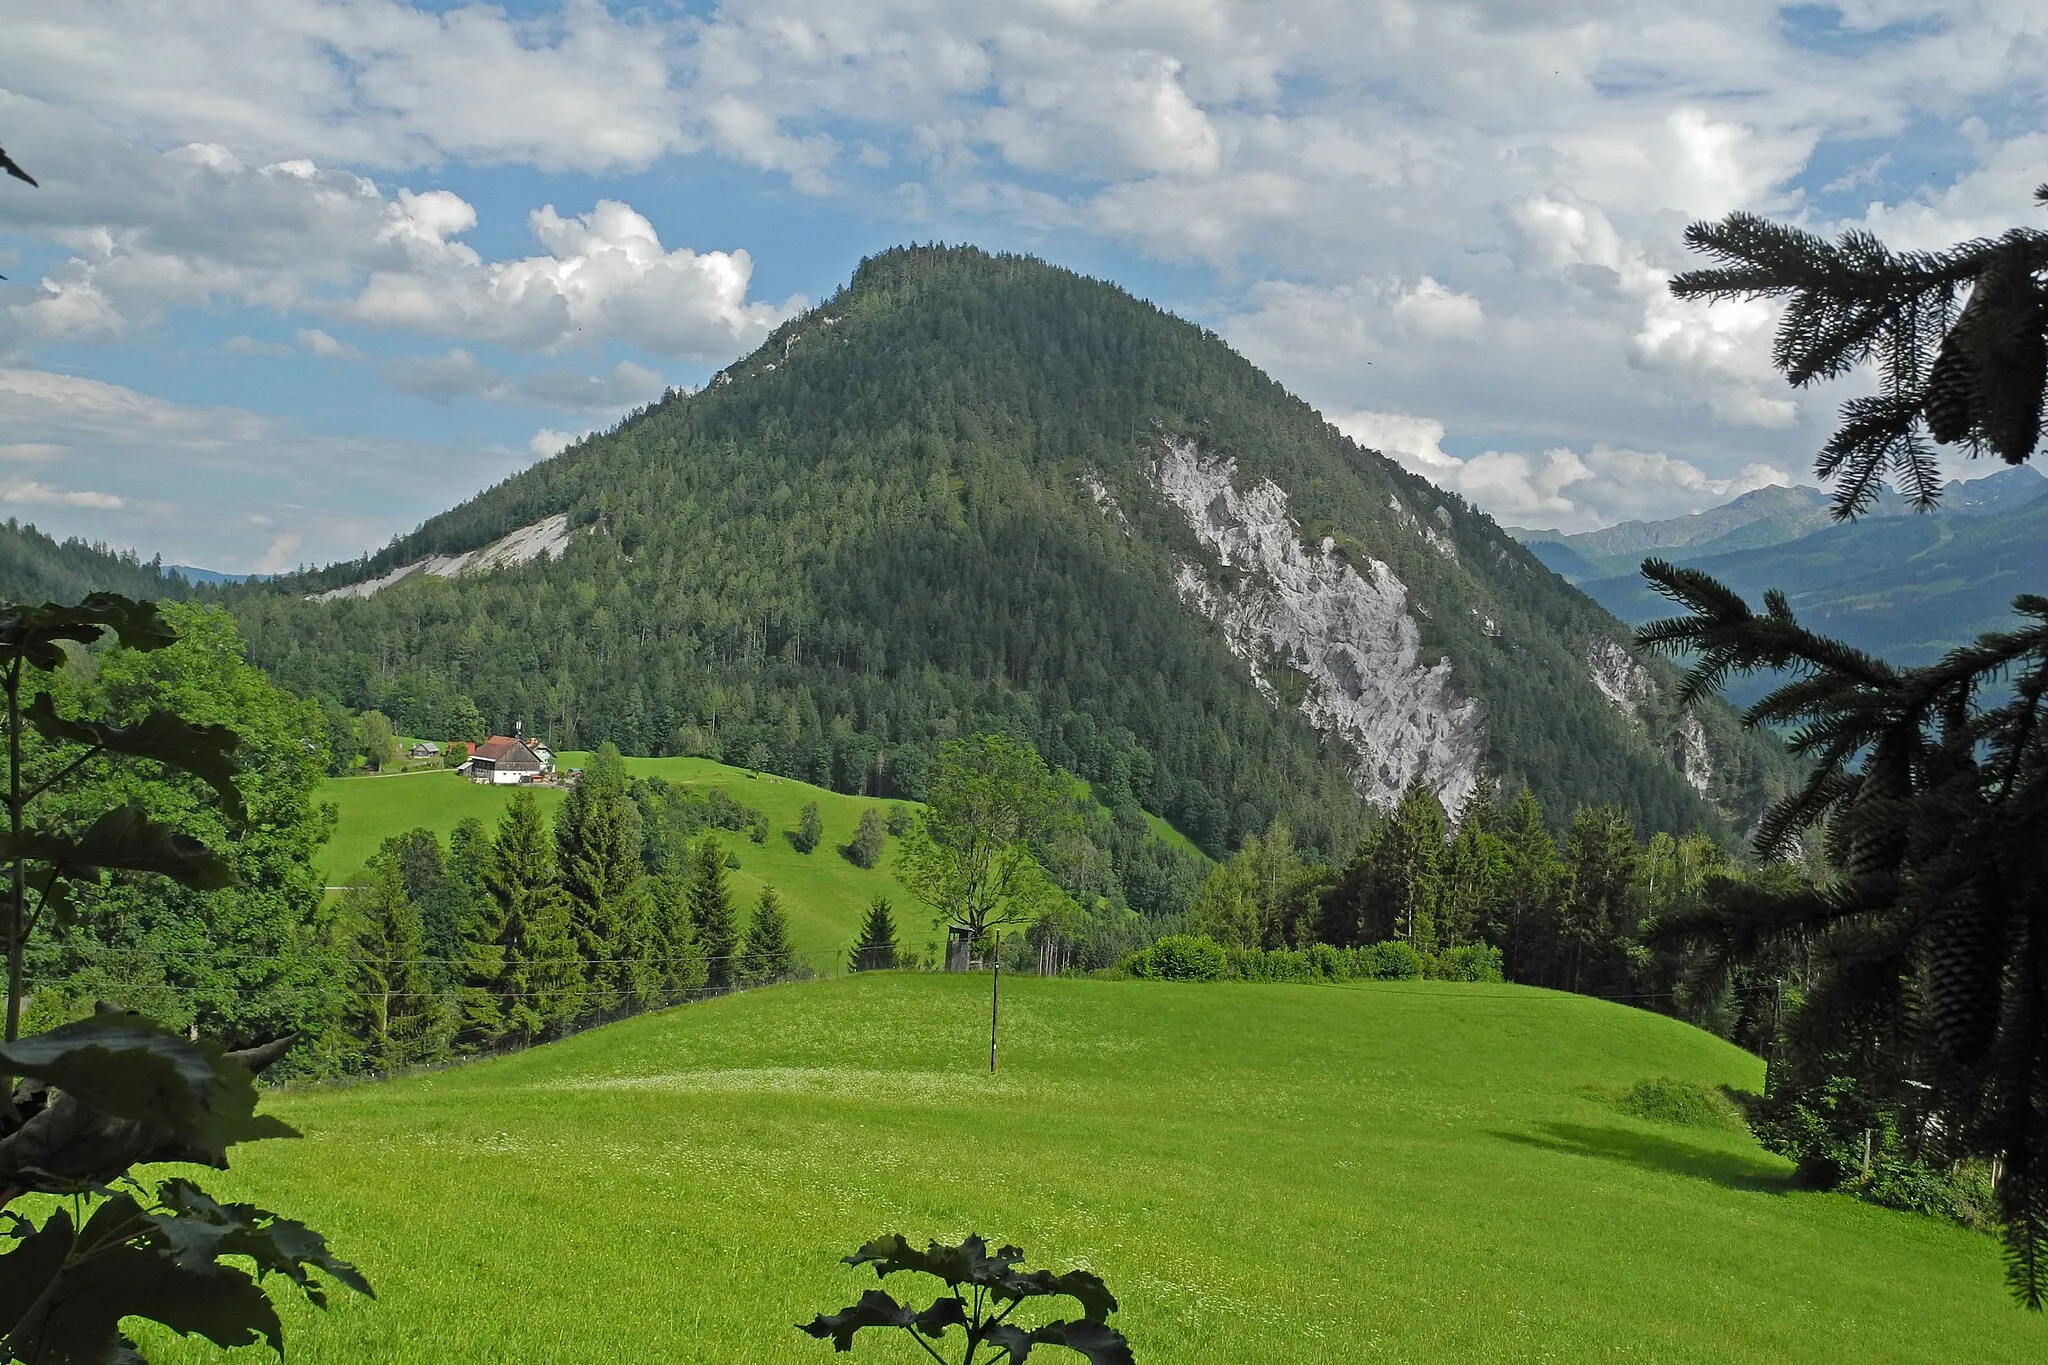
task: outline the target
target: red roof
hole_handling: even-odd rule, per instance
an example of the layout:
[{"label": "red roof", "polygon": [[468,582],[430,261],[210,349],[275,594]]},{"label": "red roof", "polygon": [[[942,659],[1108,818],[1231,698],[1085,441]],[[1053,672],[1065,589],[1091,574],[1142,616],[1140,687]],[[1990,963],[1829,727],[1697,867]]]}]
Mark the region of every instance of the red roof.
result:
[{"label": "red roof", "polygon": [[538,770],[540,764],[538,758],[527,744],[517,737],[494,736],[474,748],[473,757],[488,761],[495,766],[524,768],[530,766]]}]

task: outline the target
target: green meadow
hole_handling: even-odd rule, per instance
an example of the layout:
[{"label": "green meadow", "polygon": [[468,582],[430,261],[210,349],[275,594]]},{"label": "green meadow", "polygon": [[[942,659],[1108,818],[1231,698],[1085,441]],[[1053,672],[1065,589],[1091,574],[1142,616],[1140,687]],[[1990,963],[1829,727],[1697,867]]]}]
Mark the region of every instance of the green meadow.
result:
[{"label": "green meadow", "polygon": [[[2015,1361],[2042,1357],[2043,1323],[2008,1303],[1992,1238],[1786,1185],[1787,1167],[1738,1131],[1630,1118],[1615,1101],[1633,1083],[1662,1076],[1755,1088],[1759,1060],[1674,1020],[1583,997],[1512,987],[1417,982],[1315,987],[1006,978],[1001,1073],[987,1075],[988,978],[888,972],[758,990],[623,1022],[520,1055],[376,1085],[280,1093],[267,1105],[306,1135],[242,1148],[216,1188],[308,1220],[372,1277],[379,1299],[287,1310],[290,1358],[304,1362],[826,1362],[833,1354],[790,1325],[849,1303],[873,1283],[837,1260],[881,1231],[950,1238],[971,1230],[1021,1243],[1037,1264],[1088,1265],[1108,1280],[1140,1362],[1560,1361]],[[904,1344],[863,1348],[852,1360],[925,1360]],[[166,1342],[151,1359],[198,1362],[207,1352]]]},{"label": "green meadow", "polygon": [[[914,952],[936,937],[928,913],[890,871],[895,839],[877,868],[862,870],[837,851],[853,838],[862,810],[887,803],[837,793],[789,779],[728,767],[703,758],[626,758],[630,772],[700,789],[722,787],[736,802],[762,810],[772,830],[766,844],[753,844],[745,833],[719,832],[723,844],[741,865],[730,876],[736,905],[750,907],[764,883],[773,883],[782,895],[796,952],[819,972],[836,972],[857,936],[862,915],[874,895],[887,896],[896,907],[900,942]],[[473,816],[493,825],[516,788],[478,785],[446,770],[385,776],[328,779],[318,797],[337,806],[336,833],[320,854],[319,869],[328,885],[343,885],[374,854],[384,839],[416,827],[430,828],[445,838],[464,819]],[[817,802],[825,836],[813,853],[799,854],[783,833],[796,828],[804,804]],[[542,808],[552,816],[567,793],[560,788],[534,787]],[[562,768],[582,766],[588,754],[563,752],[556,759]]]}]

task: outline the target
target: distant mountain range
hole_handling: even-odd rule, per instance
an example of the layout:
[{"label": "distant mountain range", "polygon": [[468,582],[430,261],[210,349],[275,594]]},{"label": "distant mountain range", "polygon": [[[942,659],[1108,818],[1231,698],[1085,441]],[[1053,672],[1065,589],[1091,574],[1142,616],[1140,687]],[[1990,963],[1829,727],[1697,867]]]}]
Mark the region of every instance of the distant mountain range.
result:
[{"label": "distant mountain range", "polygon": [[177,574],[194,584],[203,584],[215,586],[266,581],[274,575],[256,574],[234,574],[186,565],[170,565],[163,570],[167,574]]},{"label": "distant mountain range", "polygon": [[[1671,614],[1671,605],[1642,580],[1639,564],[1648,556],[1702,569],[1755,602],[1768,588],[1782,589],[1802,623],[1899,664],[1925,663],[1984,632],[2012,625],[2010,602],[2017,593],[2048,591],[2048,478],[2026,465],[1967,482],[1951,481],[1934,513],[1915,513],[1905,499],[1887,490],[1872,514],[1849,524],[1831,520],[1829,494],[1812,487],[1769,487],[1695,515],[1656,522],[1632,522],[1576,535],[1513,529],[1538,559],[1631,626]],[[1769,683],[1755,680],[1730,692],[1736,702],[1752,701]]]}]

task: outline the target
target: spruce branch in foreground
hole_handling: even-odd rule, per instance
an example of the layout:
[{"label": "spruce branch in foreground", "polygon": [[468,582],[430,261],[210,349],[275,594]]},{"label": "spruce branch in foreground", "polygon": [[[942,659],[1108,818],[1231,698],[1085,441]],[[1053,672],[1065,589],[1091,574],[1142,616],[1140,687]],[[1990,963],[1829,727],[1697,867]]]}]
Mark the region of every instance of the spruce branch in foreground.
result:
[{"label": "spruce branch in foreground", "polygon": [[1693,915],[1655,927],[1657,936],[1699,944],[1721,969],[1773,949],[1812,948],[1818,968],[1772,1068],[1792,1077],[1846,1067],[1871,1095],[1902,1113],[1919,1152],[1936,1159],[1988,1158],[2003,1166],[1998,1188],[2010,1284],[2025,1306],[2038,1310],[2048,1293],[2048,898],[2048,740],[2042,707],[2048,692],[2048,597],[2018,597],[2016,629],[1985,635],[1928,666],[1897,669],[1800,627],[1781,595],[1771,594],[1761,615],[1709,577],[1652,560],[1643,573],[1687,614],[1643,627],[1642,645],[1691,658],[1687,695],[1710,692],[1732,673],[1788,672],[1792,678],[1749,708],[1746,724],[1776,727],[1812,766],[1803,784],[1771,806],[1758,831],[1759,853],[1781,854],[1808,830],[1822,834],[1836,877],[1830,885],[1789,895],[1726,895]]},{"label": "spruce branch in foreground", "polygon": [[[1836,480],[1836,516],[1848,518],[1870,507],[1888,473],[1921,509],[1934,505],[1941,487],[1939,464],[1927,438],[2019,464],[2028,461],[2040,440],[2043,399],[2048,377],[2048,232],[2026,227],[1957,244],[1943,251],[1895,252],[1867,231],[1852,230],[1833,240],[1739,211],[1716,223],[1695,223],[1685,232],[1687,245],[1722,264],[1681,274],[1670,285],[1676,297],[1708,300],[1784,298],[1786,303],[1774,343],[1773,363],[1795,387],[1839,377],[1866,363],[1877,366],[1880,392],[1845,403],[1840,428],[1816,460],[1819,474]],[[2048,205],[2048,185],[2034,197]]]}]

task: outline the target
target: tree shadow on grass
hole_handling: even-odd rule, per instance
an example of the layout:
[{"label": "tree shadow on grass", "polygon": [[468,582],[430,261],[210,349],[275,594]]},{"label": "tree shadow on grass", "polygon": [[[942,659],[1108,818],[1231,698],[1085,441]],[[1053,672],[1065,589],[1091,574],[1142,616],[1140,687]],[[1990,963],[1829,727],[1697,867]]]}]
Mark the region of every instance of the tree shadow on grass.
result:
[{"label": "tree shadow on grass", "polygon": [[1712,1181],[1731,1189],[1768,1193],[1784,1193],[1794,1187],[1792,1173],[1762,1156],[1718,1150],[1639,1131],[1561,1123],[1538,1124],[1536,1132],[1495,1131],[1492,1135],[1506,1141],[1566,1154],[1602,1159]]}]

